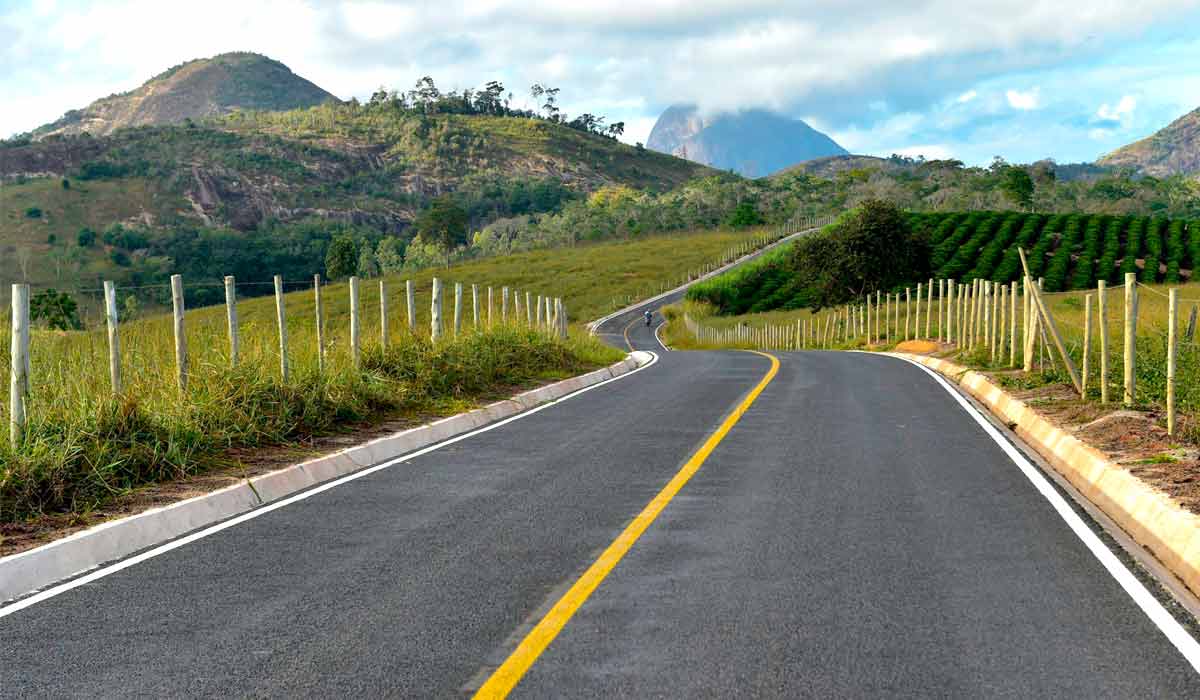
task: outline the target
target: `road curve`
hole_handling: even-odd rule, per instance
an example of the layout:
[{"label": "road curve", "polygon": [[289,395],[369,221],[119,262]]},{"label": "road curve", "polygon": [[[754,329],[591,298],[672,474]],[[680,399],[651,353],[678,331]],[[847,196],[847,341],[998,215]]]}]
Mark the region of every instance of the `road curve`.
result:
[{"label": "road curve", "polygon": [[[942,696],[1200,697],[1200,681],[1189,663],[1137,606],[998,446],[929,374],[895,359],[859,353],[779,353],[780,371],[536,659],[515,690],[514,697],[797,697]],[[596,329],[610,343],[658,352],[654,366],[523,418],[313,496],[0,619],[0,696],[462,696],[475,690],[763,379],[771,360],[746,352],[665,352],[633,309]]]}]

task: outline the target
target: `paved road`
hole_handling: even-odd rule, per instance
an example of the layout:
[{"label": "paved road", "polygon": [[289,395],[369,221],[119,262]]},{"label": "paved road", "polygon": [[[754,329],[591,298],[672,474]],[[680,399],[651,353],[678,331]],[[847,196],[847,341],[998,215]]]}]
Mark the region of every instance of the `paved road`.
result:
[{"label": "paved road", "polygon": [[[785,353],[777,376],[530,668],[514,697],[786,697],[939,696],[1200,697],[1200,678],[983,430],[925,372],[896,360],[859,354]],[[504,660],[550,607],[670,479],[768,371],[770,359],[749,353],[666,353],[633,314],[605,323],[602,337],[661,353],[656,365],[517,421],[349,482],[0,619],[0,696],[346,696],[452,697],[470,693]]]}]

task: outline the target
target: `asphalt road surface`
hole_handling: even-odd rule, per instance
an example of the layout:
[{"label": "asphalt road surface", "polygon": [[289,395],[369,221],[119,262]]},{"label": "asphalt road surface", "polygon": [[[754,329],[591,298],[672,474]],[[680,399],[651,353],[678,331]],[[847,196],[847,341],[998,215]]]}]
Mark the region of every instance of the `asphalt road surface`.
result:
[{"label": "asphalt road surface", "polygon": [[[751,392],[772,369],[772,358],[747,352],[666,353],[635,312],[606,322],[598,332],[610,342],[658,352],[654,365],[517,420],[337,486],[0,618],[0,697],[87,696],[453,697],[471,694],[524,650],[548,618],[604,560],[607,567],[548,643],[527,657],[513,697],[1200,697],[1200,680],[1191,664],[974,418],[924,370],[892,358],[846,353],[778,353],[779,371],[751,403]],[[700,465],[647,522],[645,509],[684,470]],[[640,521],[648,524],[615,561],[605,558],[623,531]]]}]

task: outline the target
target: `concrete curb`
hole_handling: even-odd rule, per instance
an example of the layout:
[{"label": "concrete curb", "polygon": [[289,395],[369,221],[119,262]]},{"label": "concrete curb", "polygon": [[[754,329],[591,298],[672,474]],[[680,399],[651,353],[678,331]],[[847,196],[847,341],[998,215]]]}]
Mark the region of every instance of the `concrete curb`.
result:
[{"label": "concrete curb", "polygon": [[1022,402],[995,385],[984,375],[947,361],[931,357],[889,352],[884,354],[917,362],[958,383],[1035,449],[1081,493],[1098,507],[1139,544],[1147,549],[1195,594],[1200,594],[1200,517],[1185,510],[1161,493],[1077,438],[1056,427]]},{"label": "concrete curb", "polygon": [[639,351],[608,367],[533,390],[469,411],[245,480],[219,490],[92,527],[34,549],[0,558],[0,601],[9,601],[140,551],[251,510],[338,477],[386,461],[564,397],[579,390],[628,373],[652,360],[652,354]]}]

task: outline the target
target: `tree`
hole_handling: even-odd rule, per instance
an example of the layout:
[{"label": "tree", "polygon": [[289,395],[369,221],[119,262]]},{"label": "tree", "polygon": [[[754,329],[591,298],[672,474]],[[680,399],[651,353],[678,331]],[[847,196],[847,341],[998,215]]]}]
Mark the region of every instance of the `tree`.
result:
[{"label": "tree", "polygon": [[1031,207],[1034,191],[1034,183],[1028,172],[1024,168],[1017,166],[1007,166],[1002,173],[1001,189],[1009,199],[1019,206],[1026,208]]},{"label": "tree", "polygon": [[414,224],[423,241],[438,247],[444,255],[444,261],[448,265],[450,253],[457,247],[466,243],[468,218],[467,214],[450,195],[443,195],[434,199],[429,208],[421,212]]},{"label": "tree", "polygon": [[71,185],[69,179],[63,178],[61,181],[61,186],[63,190],[70,190]]},{"label": "tree", "polygon": [[30,300],[30,318],[34,321],[44,321],[49,328],[59,330],[76,330],[81,328],[77,310],[77,304],[69,294],[51,288],[36,293]]},{"label": "tree", "polygon": [[348,234],[340,234],[330,242],[325,259],[326,275],[330,280],[344,279],[356,274],[358,267],[358,246],[354,237]]},{"label": "tree", "polygon": [[739,229],[763,224],[764,220],[754,204],[749,201],[743,201],[736,208],[728,220],[727,225],[735,229]]},{"label": "tree", "polygon": [[819,307],[839,304],[878,290],[889,290],[915,279],[926,279],[929,271],[929,247],[923,235],[913,233],[904,212],[893,203],[877,200],[867,200],[850,216],[829,233],[802,239],[796,246],[793,256],[794,274],[799,280],[810,280],[808,286],[812,288],[809,302]]},{"label": "tree", "polygon": [[96,238],[96,233],[88,227],[85,227],[80,229],[79,233],[77,235],[77,242],[79,247],[84,248],[91,247],[95,244]]},{"label": "tree", "polygon": [[359,277],[366,278],[370,278],[378,276],[379,272],[379,266],[376,260],[373,250],[369,244],[363,244],[360,249],[357,265],[357,273]]},{"label": "tree", "polygon": [[403,242],[391,235],[382,239],[376,247],[375,258],[383,274],[393,274],[401,271],[404,264],[404,255]]}]

